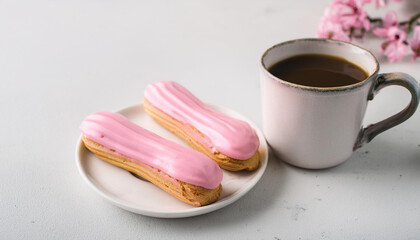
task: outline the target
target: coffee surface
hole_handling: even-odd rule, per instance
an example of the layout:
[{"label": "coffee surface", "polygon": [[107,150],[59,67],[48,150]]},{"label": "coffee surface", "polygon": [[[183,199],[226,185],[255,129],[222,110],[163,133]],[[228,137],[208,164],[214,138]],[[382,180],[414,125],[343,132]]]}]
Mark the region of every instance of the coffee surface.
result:
[{"label": "coffee surface", "polygon": [[366,79],[368,75],[365,71],[358,66],[342,58],[328,55],[314,54],[306,54],[304,55],[297,55],[278,62],[268,68],[268,71],[275,76],[285,81],[296,84],[315,87],[336,87],[350,85],[360,82]]}]

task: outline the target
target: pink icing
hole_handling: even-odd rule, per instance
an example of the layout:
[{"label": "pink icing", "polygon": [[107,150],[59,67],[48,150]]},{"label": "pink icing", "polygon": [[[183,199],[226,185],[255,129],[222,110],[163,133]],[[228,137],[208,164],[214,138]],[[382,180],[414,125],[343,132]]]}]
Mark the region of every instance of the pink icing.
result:
[{"label": "pink icing", "polygon": [[194,127],[206,136],[204,139],[200,136],[187,128],[185,129],[193,138],[201,143],[214,153],[219,152],[224,154],[232,158],[240,160],[245,160],[250,158],[255,154],[259,147],[259,140],[255,131],[248,123],[228,116],[212,109],[206,105],[186,89],[176,82],[168,81],[160,81],[147,85],[145,92],[145,98],[152,105],[178,121]]},{"label": "pink icing", "polygon": [[203,154],[163,138],[131,122],[120,114],[107,112],[98,112],[90,115],[83,121],[80,127],[81,131],[87,138],[100,144],[111,150],[113,150],[132,161],[138,163],[153,167],[162,171],[174,178],[184,182],[210,189],[218,187],[222,180],[223,175],[219,166],[212,160]]}]

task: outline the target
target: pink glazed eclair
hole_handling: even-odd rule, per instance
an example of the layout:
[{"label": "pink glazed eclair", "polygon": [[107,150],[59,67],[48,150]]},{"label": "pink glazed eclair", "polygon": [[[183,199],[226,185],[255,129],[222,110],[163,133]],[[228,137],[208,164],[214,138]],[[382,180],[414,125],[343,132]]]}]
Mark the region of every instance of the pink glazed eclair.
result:
[{"label": "pink glazed eclair", "polygon": [[206,105],[186,89],[179,84],[171,81],[160,81],[148,85],[144,93],[144,109],[152,118],[164,127],[180,137],[196,150],[203,153],[212,159],[221,167],[227,170],[233,171],[248,170],[250,171],[258,168],[260,162],[260,158],[258,150],[259,146],[259,139],[254,129],[246,122],[236,119],[214,110]]},{"label": "pink glazed eclair", "polygon": [[223,174],[219,166],[213,161],[203,154],[163,138],[131,122],[120,114],[107,112],[100,112],[89,115],[83,122],[80,127],[83,134],[82,139],[84,145],[98,157],[103,160],[117,166],[136,174],[149,181],[180,200],[197,207],[210,204],[214,202],[220,197],[222,190],[221,182]]}]

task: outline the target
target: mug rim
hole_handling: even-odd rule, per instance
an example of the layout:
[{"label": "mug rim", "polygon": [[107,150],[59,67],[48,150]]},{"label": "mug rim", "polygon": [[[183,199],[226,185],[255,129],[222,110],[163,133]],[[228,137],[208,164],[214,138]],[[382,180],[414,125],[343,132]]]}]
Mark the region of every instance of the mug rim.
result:
[{"label": "mug rim", "polygon": [[[334,91],[340,91],[352,89],[360,87],[364,85],[372,79],[372,76],[375,76],[379,71],[379,64],[376,58],[371,52],[364,48],[359,46],[352,43],[347,42],[338,40],[327,39],[321,38],[302,38],[298,39],[290,40],[276,44],[266,50],[263,54],[260,60],[260,65],[263,70],[269,77],[286,85],[291,87],[308,90],[315,91],[327,92]],[[264,59],[269,52],[275,48],[288,44],[299,42],[322,42],[331,44],[344,45],[351,47],[360,49],[367,53],[374,61],[375,67],[374,71],[370,74],[363,80],[359,82],[353,84],[341,86],[333,87],[322,87],[308,86],[289,82],[279,78],[270,73],[264,63]],[[333,54],[329,55],[337,56]],[[359,66],[359,64],[353,63]]]}]

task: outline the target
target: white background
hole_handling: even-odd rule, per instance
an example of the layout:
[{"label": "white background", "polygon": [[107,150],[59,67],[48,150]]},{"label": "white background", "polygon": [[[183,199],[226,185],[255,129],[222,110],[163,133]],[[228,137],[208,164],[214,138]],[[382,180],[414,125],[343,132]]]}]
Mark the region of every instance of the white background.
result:
[{"label": "white background", "polygon": [[[258,70],[259,59],[264,50],[274,44],[291,39],[315,36],[319,18],[331,1],[272,1],[196,1],[190,0],[126,1],[98,0],[52,1],[0,1],[0,156],[0,239],[296,239],[420,239],[420,110],[406,122],[376,137],[371,143],[355,152],[348,161],[337,167],[320,171],[303,170],[290,166],[271,156],[265,174],[255,188],[234,204],[207,215],[183,219],[157,219],[134,214],[118,208],[103,200],[84,183],[77,170],[74,157],[76,142],[80,134],[79,125],[86,115],[96,111],[113,111],[142,102],[143,90],[148,83],[159,80],[178,81],[205,102],[226,106],[240,113],[261,126],[260,101]],[[390,87],[382,91],[369,106],[364,122],[372,123],[397,112],[407,104],[410,95],[399,87]],[[420,58],[413,64],[408,56],[402,63],[389,64],[379,51],[380,41],[369,37],[359,44],[373,52],[381,62],[382,72],[403,71],[420,80]],[[403,20],[420,10],[420,3],[416,0],[404,0],[403,3],[391,5]],[[370,14],[379,16],[382,12],[368,7]]]}]

